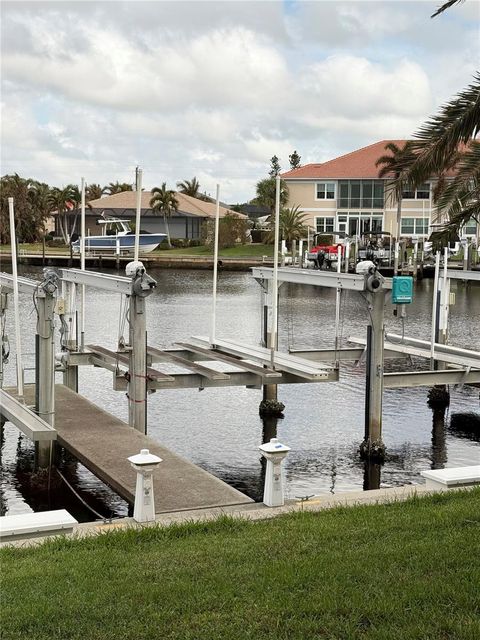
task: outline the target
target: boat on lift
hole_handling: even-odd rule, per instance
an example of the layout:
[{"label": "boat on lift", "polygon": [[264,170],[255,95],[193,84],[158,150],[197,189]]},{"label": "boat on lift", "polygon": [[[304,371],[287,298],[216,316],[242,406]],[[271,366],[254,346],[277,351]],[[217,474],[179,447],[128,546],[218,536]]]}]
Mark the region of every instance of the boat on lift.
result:
[{"label": "boat on lift", "polygon": [[[102,235],[88,236],[85,239],[85,252],[112,252],[118,255],[125,253],[133,253],[135,242],[135,232],[131,231],[129,220],[111,217],[105,214],[97,222],[102,228]],[[140,229],[139,240],[139,253],[148,253],[154,250],[167,236],[161,233],[150,233]],[[72,242],[72,248],[74,253],[80,253],[80,237]]]}]

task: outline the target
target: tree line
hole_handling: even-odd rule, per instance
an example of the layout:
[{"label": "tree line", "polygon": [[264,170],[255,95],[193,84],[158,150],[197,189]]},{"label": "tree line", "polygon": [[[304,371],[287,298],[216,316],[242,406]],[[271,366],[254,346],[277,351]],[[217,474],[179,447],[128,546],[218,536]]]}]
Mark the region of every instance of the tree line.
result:
[{"label": "tree line", "polygon": [[[40,241],[46,235],[45,224],[51,214],[56,213],[58,230],[66,245],[78,228],[81,203],[81,193],[79,185],[69,184],[61,188],[52,186],[34,179],[21,177],[17,174],[0,177],[0,243],[10,243],[8,197],[14,197],[16,229],[18,239],[27,243]],[[175,197],[175,191],[166,188],[166,182],[160,187],[153,187],[150,205],[155,213],[163,216],[167,228],[168,244],[171,245],[167,219],[178,209],[178,202]],[[116,181],[105,186],[95,183],[86,185],[85,193],[86,203],[105,196],[133,190],[133,184]],[[210,197],[200,191],[200,184],[196,177],[191,180],[185,180],[177,183],[177,187],[181,193],[203,200],[211,201]]]}]

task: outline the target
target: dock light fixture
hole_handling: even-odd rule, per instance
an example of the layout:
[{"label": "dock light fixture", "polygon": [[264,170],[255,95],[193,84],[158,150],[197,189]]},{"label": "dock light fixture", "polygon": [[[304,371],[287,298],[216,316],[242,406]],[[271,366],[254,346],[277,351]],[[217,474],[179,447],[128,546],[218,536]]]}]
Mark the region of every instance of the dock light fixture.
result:
[{"label": "dock light fixture", "polygon": [[148,449],[142,449],[139,454],[128,457],[128,460],[137,473],[135,497],[133,519],[138,522],[146,522],[155,520],[155,512],[153,482],[153,472],[155,468],[162,460],[160,457],[150,453]]},{"label": "dock light fixture", "polygon": [[279,442],[278,438],[272,438],[269,442],[259,446],[262,455],[267,461],[263,501],[265,505],[270,507],[283,506],[285,501],[284,498],[284,488],[282,474],[282,462],[290,450],[290,447]]}]

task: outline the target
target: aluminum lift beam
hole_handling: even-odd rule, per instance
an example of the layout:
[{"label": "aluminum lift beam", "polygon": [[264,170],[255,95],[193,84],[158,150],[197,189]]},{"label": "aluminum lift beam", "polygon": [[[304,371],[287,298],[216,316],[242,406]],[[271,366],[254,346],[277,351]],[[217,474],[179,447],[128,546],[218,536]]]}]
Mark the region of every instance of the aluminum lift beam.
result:
[{"label": "aluminum lift beam", "polygon": [[[275,352],[275,363],[280,371],[284,371],[293,375],[301,377],[308,380],[329,380],[329,370],[333,372],[333,368],[323,363],[322,368],[316,367],[310,362],[285,353]],[[222,352],[231,355],[251,360],[266,366],[271,366],[271,351],[262,347],[257,347],[243,344],[233,341],[228,341],[216,339],[215,343],[215,347]],[[205,338],[197,337],[193,337],[194,343],[205,348],[210,345],[209,341]]]},{"label": "aluminum lift beam", "polygon": [[[442,353],[460,356],[478,361],[477,365],[480,369],[480,351],[476,351],[445,344],[435,343],[434,346],[434,350]],[[402,336],[395,334],[386,334],[386,340],[397,343],[401,341],[407,345],[416,346],[430,350],[432,344],[428,341],[407,337],[402,338]]]},{"label": "aluminum lift beam", "polygon": [[[95,345],[86,345],[92,354],[96,357],[100,356],[111,364],[120,363],[128,366],[129,362],[129,358],[128,353],[122,353],[111,351],[105,348]],[[162,380],[171,382],[174,378],[155,369],[147,367],[146,372],[147,377],[161,382]]]},{"label": "aluminum lift beam", "polygon": [[459,270],[447,269],[447,278],[462,280],[476,281],[480,282],[480,271],[463,270]]},{"label": "aluminum lift beam", "polygon": [[[442,352],[435,347],[434,354],[434,359],[439,361],[457,365],[464,367],[476,368],[480,368],[480,358],[471,358],[450,353]],[[415,356],[430,359],[431,355],[430,348],[413,346],[405,343],[395,343],[385,339],[385,347],[391,351],[407,355]],[[366,340],[358,337],[349,337],[349,342],[362,345],[366,344]],[[401,335],[397,337],[401,340]]]},{"label": "aluminum lift beam", "polygon": [[[289,353],[305,359],[317,362],[323,362],[332,363],[337,360],[344,361],[357,361],[363,358],[366,352],[365,348],[359,347],[357,348],[341,348],[336,350],[327,348],[317,349],[289,349]],[[394,358],[398,359],[400,357],[398,353],[385,349],[384,354],[384,358]]]},{"label": "aluminum lift beam", "polygon": [[[20,293],[26,293],[31,295],[39,288],[40,282],[28,278],[22,277],[18,277],[18,287]],[[13,275],[1,272],[0,275],[0,284],[1,288],[5,288],[9,292],[13,291]]]},{"label": "aluminum lift beam", "polygon": [[[239,371],[235,372],[229,372],[229,379],[215,380],[209,379],[201,375],[192,373],[178,374],[172,374],[173,382],[164,381],[150,380],[147,383],[148,390],[183,389],[198,389],[228,387],[237,387],[258,388],[265,383],[265,378],[258,374],[251,373],[247,371]],[[297,376],[285,372],[280,374],[278,378],[275,378],[275,384],[293,384],[308,383],[313,384],[319,382],[319,380],[312,380]],[[127,381],[123,375],[114,377],[114,390],[123,391],[127,390]],[[328,381],[339,380],[336,369],[328,379]]]},{"label": "aluminum lift beam", "polygon": [[209,379],[218,380],[224,379],[225,380],[229,379],[229,375],[225,373],[217,371],[196,363],[195,362],[166,351],[151,347],[147,347],[147,354],[152,357],[152,362],[170,362]]},{"label": "aluminum lift beam", "polygon": [[411,388],[421,386],[430,386],[444,384],[462,385],[465,384],[475,384],[480,383],[480,370],[444,369],[445,370],[428,371],[398,372],[388,373],[384,374],[384,388]]},{"label": "aluminum lift beam", "polygon": [[[288,267],[278,268],[278,281],[284,282],[342,289],[362,292],[367,291],[365,275],[330,272],[319,270],[313,270]],[[252,275],[257,281],[268,280],[273,280],[273,269],[269,267],[252,267]],[[385,278],[381,288],[386,289],[391,289],[392,285],[391,279]]]},{"label": "aluminum lift beam", "polygon": [[62,280],[68,282],[90,286],[127,295],[132,294],[132,279],[124,276],[116,276],[84,270],[60,268],[56,270]]},{"label": "aluminum lift beam", "polygon": [[55,429],[48,424],[25,405],[20,402],[5,390],[0,388],[0,414],[8,421],[12,423],[33,442],[46,441],[52,441],[57,439],[57,433]]}]

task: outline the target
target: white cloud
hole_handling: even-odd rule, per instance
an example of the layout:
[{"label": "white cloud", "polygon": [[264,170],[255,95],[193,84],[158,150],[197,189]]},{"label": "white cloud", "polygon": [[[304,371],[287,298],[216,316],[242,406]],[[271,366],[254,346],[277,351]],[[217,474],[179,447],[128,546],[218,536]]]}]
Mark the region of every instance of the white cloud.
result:
[{"label": "white cloud", "polygon": [[317,97],[315,106],[323,114],[333,113],[357,119],[368,118],[376,114],[386,114],[408,116],[423,114],[431,108],[431,102],[428,77],[418,64],[405,59],[399,61],[395,68],[391,69],[377,63],[373,63],[365,58],[348,55],[334,55],[321,62],[313,64],[306,69],[301,79],[303,91]]},{"label": "white cloud", "polygon": [[255,183],[267,173],[270,156],[279,155],[283,167],[288,167],[288,155],[296,148],[305,162],[323,161],[379,139],[409,136],[443,101],[469,82],[478,56],[478,27],[464,8],[441,19],[429,20],[436,2],[337,2],[208,2],[6,3],[2,9],[3,172],[17,171],[56,184],[77,181],[82,174],[91,182],[131,181],[136,164],[143,166],[147,188],[165,181],[170,185],[196,175],[204,189],[213,194],[216,182],[222,183],[222,199],[241,201],[253,197]]}]

